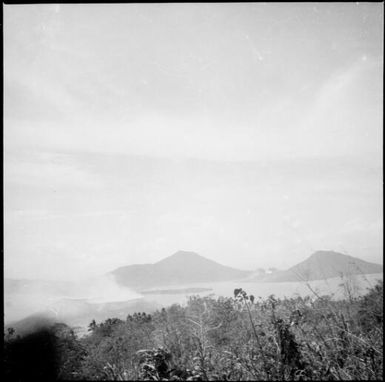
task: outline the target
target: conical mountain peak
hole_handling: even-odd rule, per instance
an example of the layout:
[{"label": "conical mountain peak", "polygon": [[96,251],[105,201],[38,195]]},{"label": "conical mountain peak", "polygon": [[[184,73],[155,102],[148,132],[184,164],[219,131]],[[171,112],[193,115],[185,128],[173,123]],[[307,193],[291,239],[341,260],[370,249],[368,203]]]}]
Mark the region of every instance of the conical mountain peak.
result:
[{"label": "conical mountain peak", "polygon": [[140,289],[160,286],[183,285],[187,283],[225,281],[242,279],[250,275],[251,271],[245,271],[222,265],[216,262],[191,251],[180,250],[171,255],[153,264],[134,265],[119,268],[112,272],[118,282],[122,285],[130,287],[134,289]]}]

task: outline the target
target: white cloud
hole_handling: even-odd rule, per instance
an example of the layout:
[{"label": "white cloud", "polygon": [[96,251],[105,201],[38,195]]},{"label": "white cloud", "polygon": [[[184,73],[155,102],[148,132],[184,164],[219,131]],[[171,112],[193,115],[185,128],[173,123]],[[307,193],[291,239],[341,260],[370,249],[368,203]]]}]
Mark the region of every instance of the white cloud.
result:
[{"label": "white cloud", "polygon": [[[247,3],[223,5],[101,5],[5,6],[5,102],[4,113],[6,245],[7,263],[28,273],[51,272],[43,263],[64,276],[78,256],[92,273],[119,263],[155,261],[179,249],[191,249],[230,265],[235,252],[239,263],[269,261],[292,263],[310,252],[306,239],[313,246],[350,242],[356,232],[358,248],[375,236],[376,226],[359,226],[363,222],[374,222],[380,214],[380,172],[370,167],[378,168],[382,154],[382,32],[378,7],[362,5],[356,11],[342,4],[317,6],[317,15],[308,6],[280,7]],[[344,228],[350,232],[340,232],[343,224],[355,217],[362,220]],[[159,157],[178,159],[178,166],[168,162],[163,166]],[[182,160],[182,158],[216,159],[218,163]],[[256,161],[240,167],[226,161]],[[363,23],[362,14],[368,15],[374,23]],[[247,243],[243,250],[239,250],[240,243]],[[285,226],[281,218],[289,215]]]},{"label": "white cloud", "polygon": [[32,185],[53,190],[53,191],[68,187],[72,188],[75,186],[78,188],[96,188],[101,186],[102,184],[97,177],[80,169],[73,165],[65,164],[60,164],[49,162],[20,162],[18,163],[13,162],[5,164],[4,179],[6,185],[14,184],[25,185]]}]

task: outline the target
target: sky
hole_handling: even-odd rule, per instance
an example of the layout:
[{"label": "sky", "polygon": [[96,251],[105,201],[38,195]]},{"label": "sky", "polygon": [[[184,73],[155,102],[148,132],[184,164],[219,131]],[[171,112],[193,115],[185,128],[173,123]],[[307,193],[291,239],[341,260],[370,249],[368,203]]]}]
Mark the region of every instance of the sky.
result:
[{"label": "sky", "polygon": [[180,250],[194,251],[221,264],[243,269],[275,267],[283,270],[307,258],[314,250],[330,249],[382,264],[383,235],[382,163],[383,93],[383,3],[273,3],[4,5],[4,255],[5,277],[39,279],[79,280],[108,272],[117,267],[135,263],[153,263]]}]

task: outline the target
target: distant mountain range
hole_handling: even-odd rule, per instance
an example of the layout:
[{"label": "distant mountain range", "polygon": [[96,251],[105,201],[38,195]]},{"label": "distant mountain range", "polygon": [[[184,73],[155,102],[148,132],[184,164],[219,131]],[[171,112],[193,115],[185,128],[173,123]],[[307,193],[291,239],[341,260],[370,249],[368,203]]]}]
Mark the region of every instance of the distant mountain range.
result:
[{"label": "distant mountain range", "polygon": [[267,282],[291,282],[321,280],[335,277],[363,274],[368,274],[383,273],[383,265],[372,263],[347,255],[332,251],[317,251],[310,256],[309,258],[285,271],[278,271],[264,277],[262,281]]},{"label": "distant mountain range", "polygon": [[148,288],[166,286],[181,286],[192,283],[240,280],[268,282],[291,282],[321,280],[346,275],[383,273],[383,265],[367,262],[358,258],[332,251],[317,251],[304,261],[284,271],[275,270],[262,273],[260,269],[255,272],[240,270],[225,266],[192,252],[179,251],[174,254],[154,264],[130,265],[116,269],[112,273],[119,285],[131,288],[139,291]]},{"label": "distant mountain range", "polygon": [[112,272],[118,284],[127,287],[137,290],[154,287],[177,285],[184,285],[190,283],[227,281],[244,279],[252,274],[252,271],[248,271],[240,270],[223,265],[192,252],[184,251],[178,251],[172,255],[154,264],[131,265],[118,268]]},{"label": "distant mountain range", "polygon": [[[7,313],[15,318],[6,320],[21,334],[36,329],[38,325],[47,325],[52,322],[64,322],[74,326],[86,327],[93,318],[100,321],[112,316],[124,319],[128,313],[139,311],[151,312],[166,304],[174,303],[173,295],[207,292],[214,288],[216,282],[229,282],[229,292],[231,296],[231,284],[246,282],[287,282],[312,281],[359,274],[381,274],[384,266],[332,251],[317,251],[304,261],[284,271],[272,269],[265,271],[259,268],[255,272],[240,270],[225,266],[192,252],[180,251],[154,264],[131,265],[119,268],[97,280],[84,281],[83,290],[87,285],[99,299],[89,299],[89,291],[85,290],[76,292],[80,285],[57,281],[25,280],[4,279],[5,306]],[[103,291],[109,291],[104,297]],[[135,289],[139,294],[131,292]]]}]

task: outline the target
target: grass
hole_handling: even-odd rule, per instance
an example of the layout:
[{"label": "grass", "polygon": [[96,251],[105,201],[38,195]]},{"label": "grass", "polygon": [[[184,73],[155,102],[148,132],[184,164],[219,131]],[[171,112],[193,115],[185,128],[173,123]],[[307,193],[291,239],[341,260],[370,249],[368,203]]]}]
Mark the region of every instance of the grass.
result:
[{"label": "grass", "polygon": [[[70,328],[54,331],[56,349],[60,349],[57,364],[58,378],[69,380],[83,379],[92,380],[188,380],[235,380],[378,380],[383,378],[383,283],[379,282],[363,297],[354,297],[349,288],[345,300],[335,301],[329,296],[322,296],[314,290],[311,297],[279,298],[273,296],[257,299],[241,288],[235,289],[233,298],[191,296],[185,306],[177,304],[157,311],[151,315],[142,312],[127,316],[126,320],[112,318],[100,323],[91,322],[88,336],[78,339]],[[6,366],[9,375],[21,380],[18,371],[24,369],[19,360],[12,358],[22,344],[12,331],[5,334]]]}]

